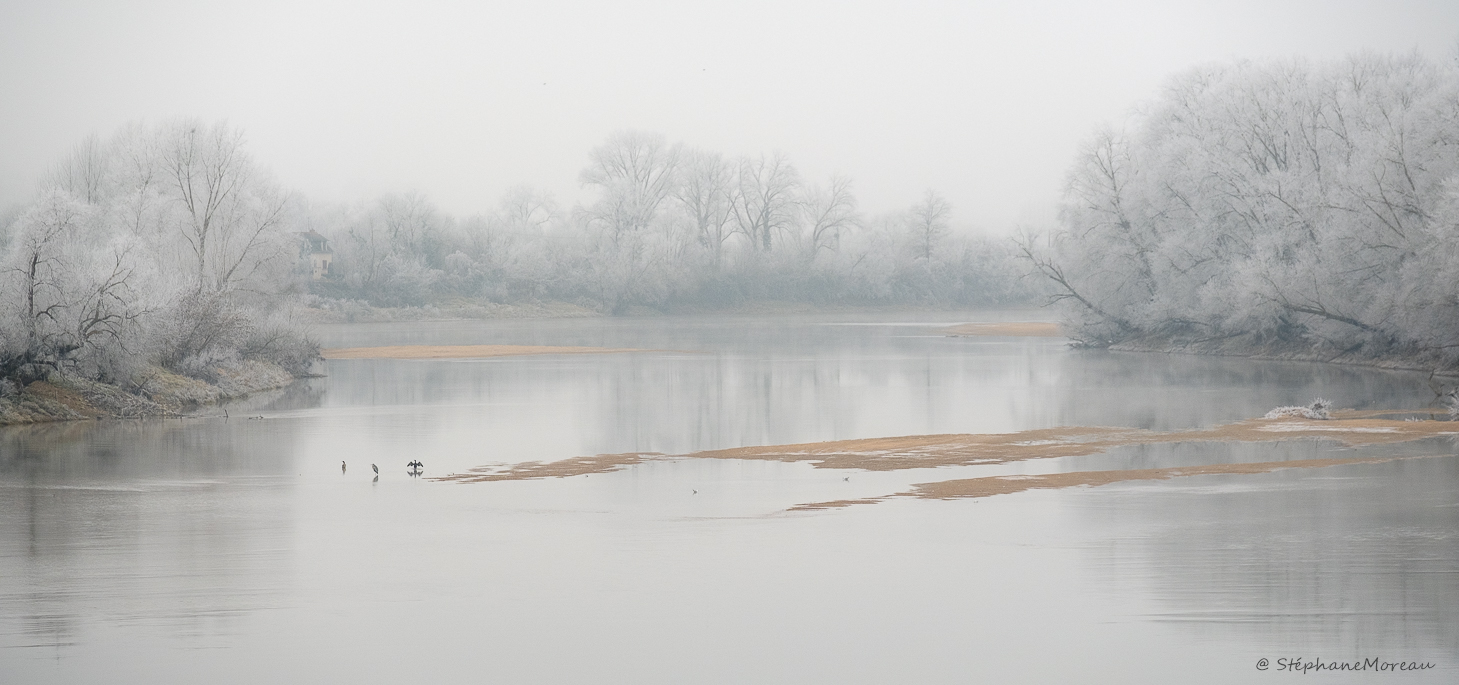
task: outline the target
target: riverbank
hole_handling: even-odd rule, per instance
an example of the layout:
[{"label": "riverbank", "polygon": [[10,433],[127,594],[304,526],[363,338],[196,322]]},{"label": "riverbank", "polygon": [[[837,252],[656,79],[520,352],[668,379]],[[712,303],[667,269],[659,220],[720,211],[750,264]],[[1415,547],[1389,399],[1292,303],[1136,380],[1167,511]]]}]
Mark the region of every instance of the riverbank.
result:
[{"label": "riverbank", "polygon": [[[852,304],[824,305],[795,301],[759,300],[721,306],[675,305],[662,308],[634,305],[612,315],[586,305],[557,301],[529,302],[510,304],[459,298],[418,306],[396,307],[377,307],[363,301],[309,296],[298,314],[303,321],[320,324],[405,322],[453,320],[483,320],[549,318],[553,319],[622,316],[641,316],[664,317],[705,315],[741,316],[760,316],[818,314],[847,314],[948,311],[948,306],[928,306]],[[1040,323],[1046,328],[1030,335],[1046,336],[1058,334],[1054,323]],[[1032,305],[1010,305],[999,309],[1014,311],[1025,309]],[[968,333],[972,335],[1025,335],[1021,333]]]},{"label": "riverbank", "polygon": [[1320,344],[1314,345],[1300,341],[1272,341],[1245,334],[1212,338],[1192,339],[1152,335],[1136,337],[1104,345],[1083,344],[1088,347],[1102,347],[1113,351],[1148,352],[1236,357],[1260,360],[1314,362],[1395,370],[1424,372],[1446,377],[1459,377],[1459,369],[1448,356],[1436,351],[1389,349],[1375,349],[1367,345],[1338,348]]},{"label": "riverbank", "polygon": [[212,382],[181,375],[156,367],[151,368],[138,380],[135,393],[117,386],[62,374],[54,374],[47,380],[34,382],[0,399],[0,426],[74,420],[119,419],[176,416],[199,408],[265,391],[285,387],[297,379],[280,366],[267,362],[251,360],[240,362],[230,368],[214,368]]},{"label": "riverbank", "polygon": [[966,323],[944,329],[944,334],[957,337],[997,336],[1004,337],[1066,337],[1059,324],[1051,322],[989,322],[985,323]]}]

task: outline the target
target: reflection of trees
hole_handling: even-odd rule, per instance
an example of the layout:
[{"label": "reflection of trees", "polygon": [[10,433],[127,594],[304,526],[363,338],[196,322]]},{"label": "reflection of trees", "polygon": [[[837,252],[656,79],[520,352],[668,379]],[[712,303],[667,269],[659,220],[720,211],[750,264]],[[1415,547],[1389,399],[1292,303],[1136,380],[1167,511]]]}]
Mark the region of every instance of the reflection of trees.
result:
[{"label": "reflection of trees", "polygon": [[1056,398],[1059,425],[1122,425],[1159,430],[1171,430],[1227,423],[1263,415],[1273,407],[1306,404],[1319,396],[1334,400],[1338,408],[1383,409],[1418,409],[1431,399],[1427,392],[1415,392],[1421,387],[1419,375],[1312,363],[1242,360],[1207,356],[1083,351],[1061,367],[1063,390]]},{"label": "reflection of trees", "polygon": [[0,478],[33,472],[44,483],[76,478],[109,480],[118,478],[179,479],[238,473],[269,475],[291,472],[294,460],[293,445],[295,437],[291,422],[251,423],[243,419],[201,418],[90,422],[65,422],[0,428]]},{"label": "reflection of trees", "polygon": [[210,415],[217,414],[225,409],[231,417],[253,412],[280,412],[318,407],[322,404],[327,386],[324,378],[312,378],[301,380],[279,389],[254,394],[228,403],[217,409],[206,408],[202,412]]},{"label": "reflection of trees", "polygon": [[0,615],[15,617],[14,633],[1,638],[7,648],[18,644],[60,646],[85,642],[87,625],[99,619],[155,625],[183,637],[204,638],[231,631],[233,622],[268,603],[285,586],[280,563],[289,552],[277,540],[292,531],[291,489],[273,481],[258,489],[256,480],[214,481],[216,475],[291,473],[293,435],[285,426],[205,419],[72,423],[0,429],[0,524]]},{"label": "reflection of trees", "polygon": [[[478,342],[635,347],[703,352],[531,357],[475,361],[336,361],[330,363],[328,406],[363,407],[437,405],[412,418],[412,431],[443,438],[476,431],[490,444],[542,444],[536,433],[545,424],[560,423],[582,452],[536,455],[531,458],[563,458],[596,452],[647,450],[678,452],[734,446],[912,432],[1012,430],[1014,408],[1037,410],[1048,388],[1046,374],[1033,368],[1048,354],[1063,354],[1058,343],[1039,344],[1032,353],[1019,343],[1005,344],[1006,355],[969,354],[959,340],[947,338],[892,338],[885,327],[857,328],[797,325],[788,334],[783,319],[706,319],[695,325],[669,325],[619,320],[581,322],[564,331],[549,322],[542,331],[520,326],[505,338],[483,333]],[[388,442],[396,429],[378,422],[360,429]],[[406,338],[381,337],[376,344],[395,344]],[[927,332],[923,326],[898,332]]]},{"label": "reflection of trees", "polygon": [[[1332,398],[1341,406],[1414,407],[1427,398],[1413,394],[1413,375],[1347,367],[1178,355],[1146,355],[1097,351],[1068,352],[1058,341],[1028,343],[991,339],[900,336],[926,334],[936,329],[787,325],[785,319],[772,318],[699,319],[690,326],[614,318],[593,321],[458,325],[471,335],[458,338],[440,326],[421,338],[413,325],[378,329],[370,344],[453,342],[579,345],[709,351],[667,359],[662,354],[524,358],[443,362],[398,361],[330,362],[328,405],[360,407],[483,404],[501,408],[474,410],[466,427],[459,413],[431,410],[419,420],[448,433],[472,429],[491,436],[518,435],[526,442],[542,422],[574,421],[566,430],[589,451],[655,450],[677,452],[746,445],[931,432],[998,432],[1059,425],[1127,425],[1165,430],[1207,426],[1260,416],[1272,407],[1309,402],[1316,395]],[[388,440],[389,426],[366,427]],[[564,458],[580,454],[552,454],[532,458]]]},{"label": "reflection of trees", "polygon": [[[1320,650],[1325,659],[1365,656],[1416,659],[1426,655],[1459,653],[1459,630],[1452,618],[1459,614],[1459,546],[1452,544],[1459,525],[1459,508],[1454,507],[1454,484],[1459,481],[1459,458],[1436,458],[1308,471],[1290,471],[1138,488],[1138,493],[1099,493],[1097,507],[1088,499],[1077,500],[1078,518],[1126,544],[1101,548],[1094,570],[1109,575],[1098,582],[1124,590],[1154,595],[1161,607],[1154,619],[1175,622],[1205,633],[1225,634],[1265,648]],[[1425,453],[1453,450],[1453,444],[1429,444]],[[1119,506],[1109,506],[1111,497],[1119,498]]]}]

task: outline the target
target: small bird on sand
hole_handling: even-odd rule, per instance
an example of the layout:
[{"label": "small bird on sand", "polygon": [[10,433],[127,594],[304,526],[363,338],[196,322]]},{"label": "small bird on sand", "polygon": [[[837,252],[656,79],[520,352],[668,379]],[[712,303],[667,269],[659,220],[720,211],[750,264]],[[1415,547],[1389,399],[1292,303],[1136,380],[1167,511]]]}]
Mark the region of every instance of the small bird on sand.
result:
[{"label": "small bird on sand", "polygon": [[341,471],[343,475],[346,472],[347,466],[346,462],[342,460],[341,465]]},{"label": "small bird on sand", "polygon": [[378,475],[379,471],[378,466],[372,463],[371,466],[372,466],[372,470]]}]

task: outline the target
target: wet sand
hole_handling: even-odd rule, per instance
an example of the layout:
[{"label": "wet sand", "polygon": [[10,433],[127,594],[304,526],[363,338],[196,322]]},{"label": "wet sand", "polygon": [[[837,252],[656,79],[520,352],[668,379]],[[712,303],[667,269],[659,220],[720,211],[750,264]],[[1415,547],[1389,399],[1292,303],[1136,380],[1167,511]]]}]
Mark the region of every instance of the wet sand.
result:
[{"label": "wet sand", "polygon": [[1014,475],[952,480],[912,485],[913,490],[880,497],[801,504],[791,507],[791,511],[818,510],[877,503],[891,498],[948,499],[976,498],[1015,493],[1035,489],[1058,489],[1081,486],[1095,486],[1139,480],[1163,480],[1179,477],[1224,474],[1260,474],[1284,469],[1317,468],[1356,464],[1375,464],[1403,460],[1459,456],[1455,455],[1423,455],[1399,457],[1356,459],[1319,459],[1207,465],[1165,468],[1072,472],[1032,475]]},{"label": "wet sand", "polygon": [[481,482],[562,478],[614,471],[624,467],[668,456],[660,453],[624,453],[596,455],[589,457],[578,457],[552,462],[525,462],[512,465],[475,467],[464,473],[429,478],[428,480],[462,482]]},{"label": "wet sand", "polygon": [[[785,445],[755,446],[672,455],[657,453],[606,454],[556,461],[478,467],[431,480],[467,483],[568,477],[609,472],[651,460],[708,459],[808,462],[816,468],[880,471],[986,464],[1097,454],[1116,447],[1181,442],[1269,442],[1312,439],[1338,442],[1349,447],[1398,443],[1435,437],[1459,435],[1459,422],[1365,418],[1382,412],[1349,412],[1350,418],[1319,420],[1293,418],[1249,420],[1202,430],[1160,432],[1138,429],[1101,427],[1072,427],[1041,429],[1004,434],[950,434],[861,439]],[[824,509],[876,502],[893,497],[944,499],[1008,494],[1031,489],[1068,487],[1208,474],[1258,474],[1286,468],[1313,468],[1346,464],[1381,463],[1398,458],[1352,458],[1206,465],[1135,470],[1075,472],[1029,476],[1000,476],[917,484],[912,491],[876,497],[798,505],[791,510]]]},{"label": "wet sand", "polygon": [[453,346],[427,345],[406,345],[402,346],[391,346],[323,349],[320,354],[326,359],[397,359],[418,360],[441,359],[461,359],[532,355],[625,353],[647,351],[633,348],[615,348],[559,346],[501,345],[457,345]]},{"label": "wet sand", "polygon": [[657,459],[719,459],[809,462],[816,468],[892,471],[905,469],[1006,463],[1016,461],[1097,454],[1114,447],[1181,442],[1265,442],[1308,439],[1332,440],[1351,447],[1406,442],[1432,437],[1459,435],[1459,423],[1444,421],[1408,421],[1362,418],[1330,420],[1284,419],[1255,419],[1204,430],[1160,432],[1139,429],[1098,427],[1072,427],[1040,429],[1004,434],[952,434],[860,439],[784,445],[755,446],[672,455],[657,453],[606,454],[546,463],[532,462],[508,466],[484,466],[437,478],[445,481],[476,482],[561,477],[613,471],[626,466]]},{"label": "wet sand", "polygon": [[944,329],[944,334],[956,336],[998,336],[1021,337],[1064,337],[1057,323],[1043,322],[1000,322],[998,323],[971,323],[963,324]]}]

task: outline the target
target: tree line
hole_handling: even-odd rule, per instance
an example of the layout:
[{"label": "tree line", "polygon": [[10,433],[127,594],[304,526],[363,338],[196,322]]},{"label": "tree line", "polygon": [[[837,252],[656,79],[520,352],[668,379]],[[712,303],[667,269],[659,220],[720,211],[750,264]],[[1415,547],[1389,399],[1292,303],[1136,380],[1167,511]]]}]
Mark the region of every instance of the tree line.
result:
[{"label": "tree line", "polygon": [[[733,159],[635,131],[617,133],[591,152],[578,180],[595,195],[589,203],[563,208],[548,194],[523,186],[506,192],[493,211],[458,219],[439,210],[421,193],[389,194],[358,205],[320,205],[284,189],[248,154],[242,132],[222,123],[179,120],[156,125],[129,125],[109,138],[87,137],[46,175],[33,202],[0,219],[0,375],[11,389],[60,370],[126,386],[154,366],[206,378],[212,369],[250,358],[264,359],[301,373],[318,353],[293,318],[298,307],[353,303],[382,307],[409,307],[464,300],[505,303],[568,302],[606,313],[697,311],[768,301],[787,301],[820,305],[984,305],[1026,301],[1031,296],[1010,241],[985,239],[953,231],[952,207],[933,190],[902,211],[869,216],[860,211],[851,180],[841,176],[809,183],[781,153]],[[304,235],[314,232],[330,240],[334,257],[326,279],[313,280]]]},{"label": "tree line", "polygon": [[1023,256],[1054,288],[1080,338],[1093,346],[1142,339],[1203,343],[1239,338],[1246,348],[1278,347],[1424,359],[1451,366],[1459,360],[1459,94],[1459,69],[1416,55],[1367,55],[1318,64],[1305,61],[1243,62],[1194,69],[1175,78],[1122,127],[1101,129],[1085,143],[1069,173],[1057,232],[1022,239]]},{"label": "tree line", "polygon": [[418,306],[453,297],[481,298],[495,302],[566,301],[614,315],[634,311],[698,311],[766,301],[788,301],[822,305],[985,305],[1027,300],[1031,296],[1020,274],[1013,243],[954,232],[952,207],[933,190],[903,211],[870,216],[860,211],[851,179],[841,176],[809,182],[782,153],[736,158],[668,142],[659,134],[624,130],[591,151],[578,180],[595,195],[589,203],[564,208],[549,195],[525,186],[505,192],[493,211],[460,219],[444,214],[421,194],[392,194],[365,205],[325,208],[309,213],[310,227],[332,240],[332,279],[312,286],[316,296],[364,301],[377,306]]}]

